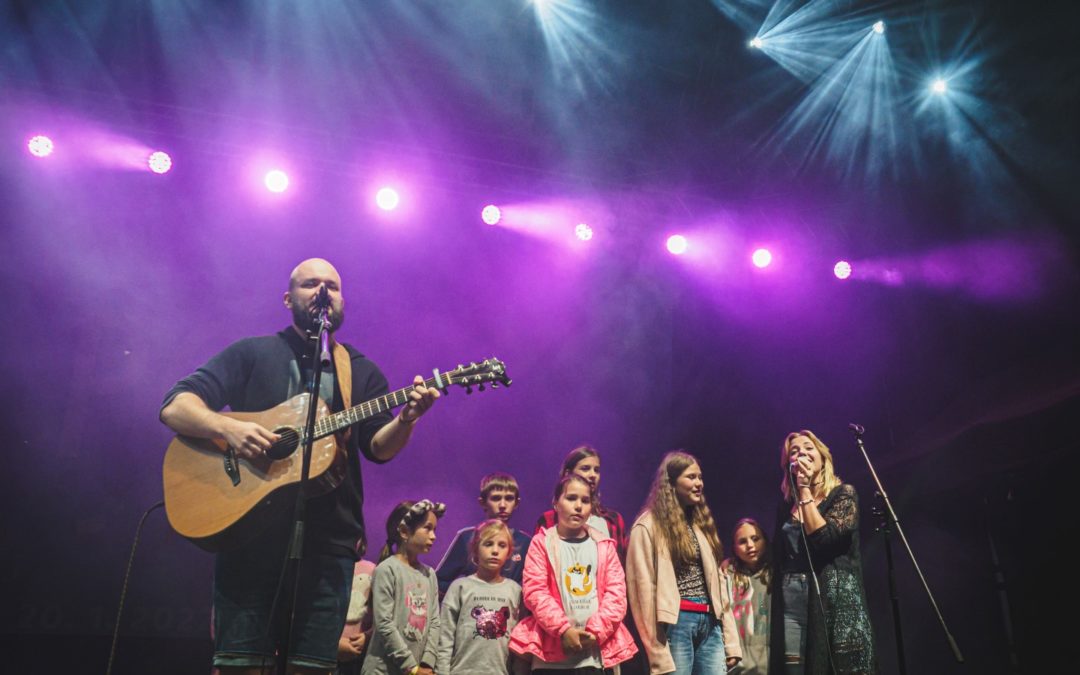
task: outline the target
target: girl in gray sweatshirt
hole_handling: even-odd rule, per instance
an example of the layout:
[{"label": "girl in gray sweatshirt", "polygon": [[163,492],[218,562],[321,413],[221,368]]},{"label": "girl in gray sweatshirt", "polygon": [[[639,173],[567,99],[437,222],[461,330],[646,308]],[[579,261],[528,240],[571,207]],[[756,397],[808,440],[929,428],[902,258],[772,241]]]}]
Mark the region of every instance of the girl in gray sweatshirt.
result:
[{"label": "girl in gray sweatshirt", "polygon": [[438,675],[510,675],[509,633],[517,622],[521,604],[522,590],[518,583],[502,576],[502,570],[514,548],[513,536],[505,523],[498,519],[489,519],[475,527],[468,546],[470,562],[476,567],[476,573],[454,580],[443,599],[437,669]]},{"label": "girl in gray sweatshirt", "polygon": [[419,555],[429,552],[434,541],[437,520],[445,511],[445,505],[424,499],[418,502],[403,501],[396,506],[387,521],[387,542],[380,553],[380,563],[375,569],[372,590],[373,636],[361,675],[434,675],[440,623],[437,579],[433,569],[419,561]]}]

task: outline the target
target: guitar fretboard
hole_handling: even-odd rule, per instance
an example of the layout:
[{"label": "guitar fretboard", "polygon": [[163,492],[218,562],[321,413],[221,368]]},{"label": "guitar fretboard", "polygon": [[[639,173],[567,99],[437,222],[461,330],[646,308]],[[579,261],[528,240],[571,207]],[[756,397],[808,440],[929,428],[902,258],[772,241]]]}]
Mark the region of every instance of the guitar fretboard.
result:
[{"label": "guitar fretboard", "polygon": [[[415,385],[411,385],[398,390],[365,402],[318,420],[315,425],[315,438],[319,439],[380,413],[405,404],[409,401],[409,395],[415,390]],[[448,372],[441,375],[443,387],[454,383],[453,375]],[[429,378],[424,381],[424,385],[429,388],[436,388],[436,378]]]}]

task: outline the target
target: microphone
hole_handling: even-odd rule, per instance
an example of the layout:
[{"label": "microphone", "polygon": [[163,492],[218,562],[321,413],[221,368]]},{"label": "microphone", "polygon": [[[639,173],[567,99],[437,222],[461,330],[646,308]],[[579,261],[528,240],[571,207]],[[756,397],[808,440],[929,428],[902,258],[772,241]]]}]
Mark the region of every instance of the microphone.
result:
[{"label": "microphone", "polygon": [[799,464],[797,460],[797,459],[792,461],[789,465],[789,471],[792,473],[796,472],[799,468]]},{"label": "microphone", "polygon": [[861,425],[854,423],[849,423],[848,426],[849,430],[856,436],[862,436],[865,432],[865,428]]},{"label": "microphone", "polygon": [[320,309],[329,307],[330,303],[328,290],[326,284],[321,284],[318,295],[316,299],[316,307]]},{"label": "microphone", "polygon": [[316,307],[319,312],[318,322],[321,327],[320,337],[320,359],[322,367],[329,368],[332,363],[329,341],[329,335],[331,323],[329,318],[330,308],[330,301],[327,287],[324,282],[320,287],[318,295],[316,299]]}]

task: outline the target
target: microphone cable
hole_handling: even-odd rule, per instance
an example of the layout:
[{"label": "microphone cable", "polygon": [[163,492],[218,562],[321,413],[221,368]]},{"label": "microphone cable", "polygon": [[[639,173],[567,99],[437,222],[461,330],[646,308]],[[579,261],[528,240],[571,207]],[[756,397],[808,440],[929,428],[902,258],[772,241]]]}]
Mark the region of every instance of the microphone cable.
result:
[{"label": "microphone cable", "polygon": [[155,510],[164,506],[164,501],[159,501],[145,511],[139,521],[131,549],[127,566],[123,580],[118,609],[112,638],[112,642],[106,671],[106,675],[111,675],[118,639],[127,590],[132,570],[136,550],[141,535],[141,531],[148,516]]}]

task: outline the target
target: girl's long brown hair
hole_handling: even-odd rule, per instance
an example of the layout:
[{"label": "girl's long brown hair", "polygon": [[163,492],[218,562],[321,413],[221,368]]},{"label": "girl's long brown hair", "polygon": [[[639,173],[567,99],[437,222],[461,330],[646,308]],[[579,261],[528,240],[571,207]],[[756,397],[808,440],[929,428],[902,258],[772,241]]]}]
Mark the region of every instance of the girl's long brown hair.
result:
[{"label": "girl's long brown hair", "polygon": [[[692,526],[696,526],[703,532],[718,566],[723,558],[723,549],[712,514],[705,501],[690,507],[684,507],[678,500],[674,486],[678,478],[688,467],[699,463],[694,456],[679,449],[667,453],[663,458],[656,472],[649,496],[642,510],[651,512],[658,541],[667,546],[672,560],[676,565],[685,565],[697,562],[692,536]],[[703,557],[707,552],[701,551]]]}]

